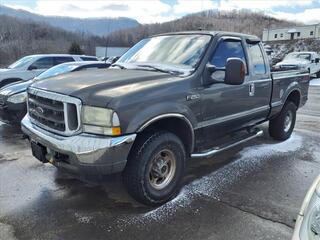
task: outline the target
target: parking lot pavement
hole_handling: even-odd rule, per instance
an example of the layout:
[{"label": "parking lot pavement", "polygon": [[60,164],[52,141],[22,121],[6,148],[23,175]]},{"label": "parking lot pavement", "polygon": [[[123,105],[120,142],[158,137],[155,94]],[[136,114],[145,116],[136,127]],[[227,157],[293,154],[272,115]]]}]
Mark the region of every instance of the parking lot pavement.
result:
[{"label": "parking lot pavement", "polygon": [[[320,135],[319,131],[320,121],[320,87],[313,86],[310,90],[308,105],[299,111],[295,132],[289,140],[281,143],[271,140],[265,132],[264,136],[210,159],[190,160],[182,191],[174,200],[156,209],[147,208],[137,203],[129,197],[121,183],[121,177],[117,175],[103,180],[101,185],[97,180],[84,183],[69,175],[58,172],[54,167],[48,164],[42,164],[32,157],[27,140],[23,139],[19,130],[0,124],[0,239],[265,239],[290,239],[295,222],[294,221],[307,190],[314,179],[320,172]],[[267,124],[261,127],[267,132]]]}]

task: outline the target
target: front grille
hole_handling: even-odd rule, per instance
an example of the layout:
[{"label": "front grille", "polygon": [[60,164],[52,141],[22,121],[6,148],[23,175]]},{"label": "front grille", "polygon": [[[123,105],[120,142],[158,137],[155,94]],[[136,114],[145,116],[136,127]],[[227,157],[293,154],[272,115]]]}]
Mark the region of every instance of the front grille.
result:
[{"label": "front grille", "polygon": [[75,98],[51,92],[30,88],[28,91],[28,112],[31,119],[35,124],[50,131],[56,132],[65,135],[71,135],[78,131],[80,127],[80,114],[81,101]]},{"label": "front grille", "polygon": [[6,101],[6,96],[4,95],[0,95],[0,106],[4,106]]}]

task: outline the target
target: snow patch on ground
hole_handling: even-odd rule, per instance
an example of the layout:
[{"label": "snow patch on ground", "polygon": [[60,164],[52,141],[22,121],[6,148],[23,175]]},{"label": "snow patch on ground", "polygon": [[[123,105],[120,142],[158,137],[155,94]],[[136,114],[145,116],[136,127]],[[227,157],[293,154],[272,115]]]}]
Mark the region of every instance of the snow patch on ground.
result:
[{"label": "snow patch on ground", "polygon": [[92,217],[83,215],[84,214],[76,213],[75,214],[76,220],[80,223],[89,223],[92,219]]},{"label": "snow patch on ground", "polygon": [[320,86],[320,78],[316,79],[314,79],[310,81],[310,86]]},{"label": "snow patch on ground", "polygon": [[277,154],[278,155],[285,154],[296,151],[302,147],[303,143],[302,137],[294,133],[290,138],[284,142],[272,144],[264,144],[243,149],[240,153],[240,157],[233,162],[225,166],[210,174],[192,182],[184,187],[176,198],[169,202],[153,210],[137,216],[129,216],[117,222],[123,227],[130,224],[143,223],[150,221],[161,221],[175,214],[179,209],[184,208],[192,203],[193,199],[197,197],[205,196],[219,201],[224,191],[240,178],[260,169],[266,161],[270,160],[270,156]]},{"label": "snow patch on ground", "polygon": [[14,228],[12,226],[2,223],[0,223],[0,239],[7,240],[14,240],[17,238],[14,235]]}]

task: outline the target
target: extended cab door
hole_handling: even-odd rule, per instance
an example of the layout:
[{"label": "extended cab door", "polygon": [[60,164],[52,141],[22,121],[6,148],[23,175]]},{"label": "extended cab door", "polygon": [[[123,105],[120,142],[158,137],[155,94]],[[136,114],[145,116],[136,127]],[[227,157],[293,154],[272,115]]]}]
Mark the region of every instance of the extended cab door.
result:
[{"label": "extended cab door", "polygon": [[[257,105],[251,102],[257,100],[249,97],[249,85],[250,79],[249,72],[247,71],[244,84],[240,85],[228,85],[224,83],[224,77],[225,73],[222,71],[216,71],[210,76],[216,81],[209,86],[205,86],[200,92],[201,94],[201,102],[203,121],[199,123],[198,132],[201,130],[202,136],[206,136],[202,147],[209,147],[213,142],[229,133],[241,128],[245,125],[255,111],[252,106]],[[245,44],[242,39],[233,37],[222,37],[218,41],[217,46],[210,60],[210,64],[211,64],[218,68],[224,68],[228,58],[236,57],[242,59],[247,65],[248,63],[247,55],[244,48]]]},{"label": "extended cab door", "polygon": [[249,59],[249,69],[250,77],[247,82],[249,91],[250,106],[254,114],[253,123],[265,120],[269,114],[270,106],[270,102],[272,91],[272,81],[270,71],[270,67],[268,66],[268,62],[266,54],[260,42],[254,42],[247,40],[246,42]]}]

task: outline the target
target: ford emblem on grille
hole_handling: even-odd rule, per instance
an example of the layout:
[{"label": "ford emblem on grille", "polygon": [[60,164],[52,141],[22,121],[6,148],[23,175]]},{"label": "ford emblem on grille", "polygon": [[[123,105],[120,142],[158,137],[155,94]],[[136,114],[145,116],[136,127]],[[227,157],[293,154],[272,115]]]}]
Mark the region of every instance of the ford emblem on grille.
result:
[{"label": "ford emblem on grille", "polygon": [[38,106],[39,107],[35,107],[37,108],[35,109],[38,114],[43,115],[44,113],[44,109],[43,108]]}]

